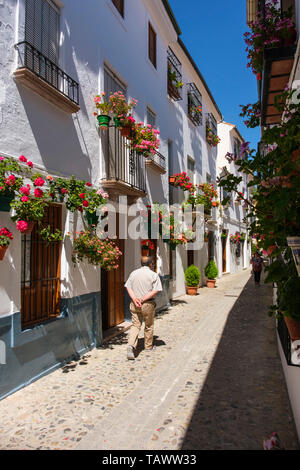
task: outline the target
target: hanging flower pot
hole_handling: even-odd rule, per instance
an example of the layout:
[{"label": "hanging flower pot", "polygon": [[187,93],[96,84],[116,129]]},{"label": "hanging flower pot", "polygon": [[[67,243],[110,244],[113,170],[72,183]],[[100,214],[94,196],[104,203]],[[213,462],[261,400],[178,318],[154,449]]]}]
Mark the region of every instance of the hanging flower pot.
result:
[{"label": "hanging flower pot", "polygon": [[8,246],[0,246],[0,260],[4,260],[3,259],[7,250]]},{"label": "hanging flower pot", "polygon": [[0,211],[5,212],[10,212],[11,206],[10,208],[10,204],[14,198],[14,194],[7,196],[0,196]]},{"label": "hanging flower pot", "polygon": [[104,129],[108,128],[111,118],[110,116],[106,115],[98,115],[97,117],[99,125],[99,127],[100,127]]},{"label": "hanging flower pot", "polygon": [[26,235],[30,235],[32,231],[35,224],[35,221],[28,221],[21,220],[17,221],[16,227],[21,233]]},{"label": "hanging flower pot", "polygon": [[127,138],[128,139],[132,138],[131,137],[131,126],[123,126],[121,129],[121,134],[122,136]]}]

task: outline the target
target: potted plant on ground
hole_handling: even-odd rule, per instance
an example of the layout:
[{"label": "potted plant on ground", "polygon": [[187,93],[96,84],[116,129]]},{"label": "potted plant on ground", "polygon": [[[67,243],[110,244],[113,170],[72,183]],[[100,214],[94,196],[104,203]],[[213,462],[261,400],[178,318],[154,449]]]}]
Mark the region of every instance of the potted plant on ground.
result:
[{"label": "potted plant on ground", "polygon": [[96,95],[94,98],[94,102],[96,106],[97,110],[99,110],[100,114],[97,112],[94,113],[98,120],[99,126],[102,129],[107,129],[109,125],[111,118],[109,115],[111,110],[111,106],[109,102],[105,101],[104,100],[105,93],[103,91],[100,95]]},{"label": "potted plant on ground", "polygon": [[7,249],[9,245],[11,240],[13,239],[13,235],[6,227],[2,227],[0,230],[0,260],[3,260],[4,257]]},{"label": "potted plant on ground", "polygon": [[216,279],[218,275],[218,269],[214,260],[212,260],[206,265],[205,270],[205,275],[207,279],[206,281],[207,287],[212,288],[216,287],[215,286]]},{"label": "potted plant on ground", "polygon": [[185,273],[185,277],[187,290],[188,295],[196,295],[197,293],[197,289],[198,289],[201,276],[199,269],[195,266],[191,265],[186,269]]}]

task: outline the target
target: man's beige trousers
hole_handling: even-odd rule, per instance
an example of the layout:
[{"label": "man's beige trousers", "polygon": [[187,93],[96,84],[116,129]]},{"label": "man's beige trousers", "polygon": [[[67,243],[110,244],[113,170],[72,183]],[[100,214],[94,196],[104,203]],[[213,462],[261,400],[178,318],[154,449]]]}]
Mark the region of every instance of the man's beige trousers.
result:
[{"label": "man's beige trousers", "polygon": [[141,308],[136,308],[132,301],[130,304],[130,309],[132,316],[132,325],[130,331],[128,342],[128,345],[136,348],[138,340],[138,336],[141,329],[143,318],[145,322],[144,337],[144,345],[145,349],[151,349],[153,345],[154,320],[155,310],[155,302],[145,302]]}]

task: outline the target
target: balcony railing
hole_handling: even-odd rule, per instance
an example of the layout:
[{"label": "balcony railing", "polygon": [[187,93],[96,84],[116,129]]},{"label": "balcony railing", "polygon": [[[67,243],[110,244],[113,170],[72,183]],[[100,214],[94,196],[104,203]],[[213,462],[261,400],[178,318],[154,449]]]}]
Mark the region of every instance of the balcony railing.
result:
[{"label": "balcony railing", "polygon": [[157,150],[155,154],[150,154],[150,156],[146,158],[146,165],[163,174],[166,173],[166,160],[164,156],[159,152]]},{"label": "balcony railing", "polygon": [[106,187],[108,190],[139,197],[144,197],[146,192],[145,165],[145,157],[134,150],[130,148],[130,140],[122,136],[120,130],[114,126],[110,126],[105,130],[101,130],[101,137],[102,147],[105,164],[105,176],[101,179],[102,186]]},{"label": "balcony railing", "polygon": [[18,70],[24,68],[29,70],[46,83],[62,94],[71,101],[77,105],[79,105],[79,86],[77,82],[68,75],[60,68],[29,43],[26,40],[15,45],[15,47],[18,52]]}]

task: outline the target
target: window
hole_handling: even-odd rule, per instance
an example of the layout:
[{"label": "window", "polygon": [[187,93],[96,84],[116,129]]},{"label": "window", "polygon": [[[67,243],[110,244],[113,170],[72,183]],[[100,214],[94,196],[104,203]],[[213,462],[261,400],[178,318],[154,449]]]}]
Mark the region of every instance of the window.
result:
[{"label": "window", "polygon": [[126,86],[107,66],[104,66],[104,90],[106,94],[106,98],[108,99],[109,95],[114,93],[117,91],[121,91],[126,96],[127,91]]},{"label": "window", "polygon": [[124,0],[112,0],[112,4],[113,3],[115,7],[123,18],[124,18]]},{"label": "window", "polygon": [[25,40],[29,43],[50,60],[56,64],[58,64],[59,52],[59,11],[55,4],[49,0],[26,0],[25,7]]},{"label": "window", "polygon": [[147,124],[149,124],[154,127],[155,127],[156,123],[156,115],[148,106],[147,108]]},{"label": "window", "polygon": [[210,184],[211,184],[212,180],[211,175],[207,173],[206,174],[206,182]]},{"label": "window", "polygon": [[156,34],[152,26],[149,21],[148,28],[148,36],[149,34],[148,41],[148,53],[149,59],[155,68],[157,67],[157,48],[156,44],[157,42],[156,38]]},{"label": "window", "polygon": [[[60,267],[61,241],[53,242],[49,243],[43,240],[39,234],[39,227],[36,223],[31,235],[22,235],[21,279],[21,310],[22,328],[31,327],[51,319],[59,315],[61,310],[60,283]],[[42,223],[45,228],[49,225],[52,233],[57,229],[62,229],[62,210],[60,205],[50,205],[45,210],[44,218]]]},{"label": "window", "polygon": [[240,147],[241,145],[239,140],[235,138],[234,141],[234,155],[235,157],[239,157],[240,155]]},{"label": "window", "polygon": [[187,174],[190,179],[191,179],[192,183],[194,183],[195,175],[195,164],[194,160],[190,157],[188,157],[187,162]]}]

